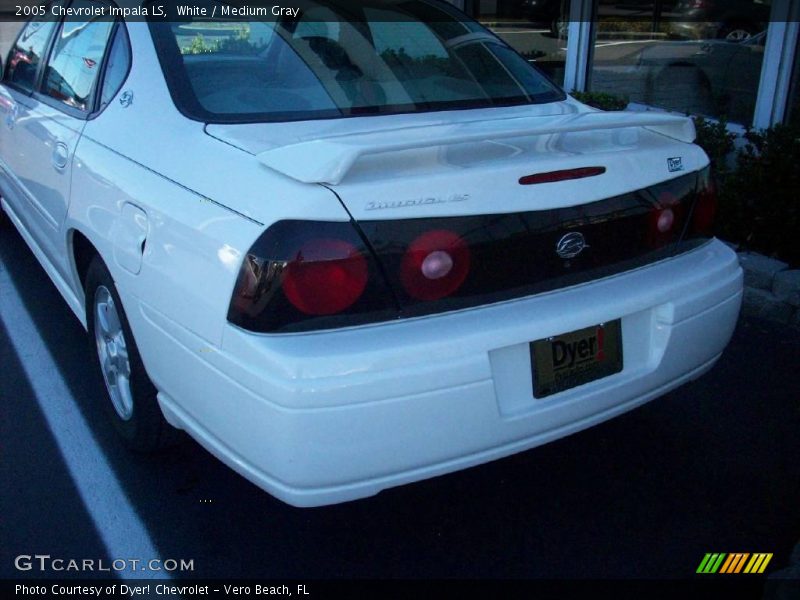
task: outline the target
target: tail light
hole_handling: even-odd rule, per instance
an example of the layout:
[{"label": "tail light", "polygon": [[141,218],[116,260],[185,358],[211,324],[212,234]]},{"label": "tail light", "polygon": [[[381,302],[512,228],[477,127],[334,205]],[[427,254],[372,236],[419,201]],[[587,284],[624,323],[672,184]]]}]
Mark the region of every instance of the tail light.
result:
[{"label": "tail light", "polygon": [[228,321],[250,330],[264,332],[297,331],[312,328],[324,328],[397,317],[397,308],[390,290],[386,287],[375,260],[351,222],[280,221],[268,229],[251,248],[243,261],[228,312]]},{"label": "tail light", "polygon": [[306,241],[286,267],[283,282],[283,290],[290,303],[305,315],[329,315],[342,312],[354,304],[362,296],[368,281],[368,271],[366,259],[356,246],[344,240],[327,238],[319,238]]},{"label": "tail light", "polygon": [[228,311],[228,320],[246,329],[263,332],[285,332],[345,326],[400,317],[401,310],[396,298],[406,305],[436,301],[455,294],[467,277],[470,266],[470,250],[465,240],[455,231],[433,227],[434,220],[389,221],[391,239],[377,256],[363,240],[355,224],[308,221],[281,221],[274,224],[258,239],[243,260]]},{"label": "tail light", "polygon": [[[703,244],[713,221],[715,199],[708,169],[606,199],[560,208],[524,212],[469,215],[447,217],[368,220],[358,222],[280,221],[269,227],[245,254],[229,307],[228,321],[251,331],[277,333],[327,329],[423,315],[477,306],[567,287],[629,270],[684,252]],[[582,251],[566,259],[558,250],[566,236],[578,232],[585,241]]]},{"label": "tail light", "polygon": [[656,249],[664,247],[677,241],[682,233],[685,221],[685,205],[681,197],[677,195],[671,190],[665,189],[660,192],[648,217],[648,231],[647,238],[649,247]]},{"label": "tail light", "polygon": [[414,299],[425,301],[436,300],[451,295],[461,286],[468,274],[470,261],[470,254],[468,246],[458,234],[447,230],[434,230],[423,233],[411,242],[402,260],[400,271],[400,279],[405,292]]},{"label": "tail light", "polygon": [[697,194],[692,216],[692,233],[703,236],[709,236],[713,235],[714,222],[717,208],[717,202],[716,191],[712,175],[709,167],[700,172],[698,179],[698,183]]}]

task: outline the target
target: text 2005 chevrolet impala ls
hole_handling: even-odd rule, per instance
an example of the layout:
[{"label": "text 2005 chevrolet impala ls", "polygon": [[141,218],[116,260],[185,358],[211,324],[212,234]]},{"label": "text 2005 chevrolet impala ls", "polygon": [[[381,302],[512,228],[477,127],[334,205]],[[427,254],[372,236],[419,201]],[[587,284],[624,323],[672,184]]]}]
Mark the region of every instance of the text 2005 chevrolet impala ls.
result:
[{"label": "text 2005 chevrolet impala ls", "polygon": [[[90,334],[104,379],[112,423],[129,445],[142,450],[160,447],[173,427],[181,428],[232,468],[287,503],[306,506],[340,502],[525,450],[609,419],[706,372],[718,359],[731,335],[741,304],[742,277],[734,252],[710,235],[715,203],[707,155],[695,144],[692,121],[667,114],[597,112],[568,97],[499,39],[446,3],[435,0],[313,0],[296,16],[270,20],[214,21],[200,17],[129,22],[72,16],[34,20],[25,26],[5,61],[0,97],[0,181],[3,208]],[[69,7],[107,6],[100,0],[73,0]]]}]

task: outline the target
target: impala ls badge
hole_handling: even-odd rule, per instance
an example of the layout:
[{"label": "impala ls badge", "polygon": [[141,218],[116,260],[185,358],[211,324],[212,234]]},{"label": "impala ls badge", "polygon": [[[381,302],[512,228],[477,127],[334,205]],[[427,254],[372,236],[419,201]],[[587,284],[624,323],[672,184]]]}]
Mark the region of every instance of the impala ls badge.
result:
[{"label": "impala ls badge", "polygon": [[556,246],[556,252],[558,256],[564,259],[570,259],[579,255],[584,249],[589,247],[582,233],[578,232],[570,232],[561,237]]}]

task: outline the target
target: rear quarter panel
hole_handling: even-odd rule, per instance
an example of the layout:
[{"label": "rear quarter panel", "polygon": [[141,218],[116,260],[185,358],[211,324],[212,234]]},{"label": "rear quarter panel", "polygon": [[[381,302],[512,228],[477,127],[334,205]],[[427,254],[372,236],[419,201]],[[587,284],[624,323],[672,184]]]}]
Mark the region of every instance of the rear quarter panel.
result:
[{"label": "rear quarter panel", "polygon": [[[163,78],[146,23],[127,23],[132,49],[132,68],[118,95],[99,116],[87,123],[75,154],[71,204],[64,231],[65,247],[69,250],[73,230],[81,231],[97,248],[115,278],[129,317],[135,303],[144,303],[211,344],[219,344],[233,288],[243,256],[264,229],[280,218],[313,218],[345,221],[349,217],[334,195],[322,186],[299,184],[269,170],[250,155],[205,134],[204,124],[186,119],[174,105]],[[146,216],[144,248],[131,230],[141,226],[130,221],[142,213]],[[137,261],[136,252],[143,253],[138,274],[129,266]],[[133,102],[118,102],[124,92]]]},{"label": "rear quarter panel", "polygon": [[[84,137],[79,144],[74,163],[72,203],[66,226],[66,244],[75,230],[79,231],[93,243],[111,271],[128,314],[142,301],[214,345],[219,342],[234,284],[244,254],[262,230],[263,226],[186,189],[98,143]],[[141,223],[145,236],[144,244],[123,234],[129,225],[122,217],[126,204],[135,206],[145,215],[145,222]],[[137,275],[123,257],[141,253],[141,267]]]}]

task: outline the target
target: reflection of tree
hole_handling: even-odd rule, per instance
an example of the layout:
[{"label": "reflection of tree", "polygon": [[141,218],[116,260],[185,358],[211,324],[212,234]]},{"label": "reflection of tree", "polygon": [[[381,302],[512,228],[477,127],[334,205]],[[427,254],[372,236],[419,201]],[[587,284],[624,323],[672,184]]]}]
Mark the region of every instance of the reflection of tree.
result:
[{"label": "reflection of tree", "polygon": [[198,33],[193,37],[191,42],[189,45],[182,48],[182,53],[192,55],[216,52],[218,45],[214,43],[210,43],[206,41],[203,35]]},{"label": "reflection of tree", "polygon": [[669,22],[661,22],[646,20],[618,20],[606,18],[598,20],[596,27],[597,35],[603,37],[615,37],[624,39],[628,37],[635,39],[646,37],[644,34],[651,34],[655,37],[669,37],[673,35],[673,25]]},{"label": "reflection of tree", "polygon": [[229,36],[220,40],[212,41],[207,40],[202,34],[198,33],[193,37],[191,43],[182,49],[182,54],[189,54],[226,53],[244,55],[254,55],[259,53],[264,47],[264,45],[254,43],[250,41],[250,26],[247,24],[243,24],[237,28],[235,35]]},{"label": "reflection of tree", "polygon": [[419,57],[411,57],[402,46],[399,50],[391,49],[384,50],[380,55],[383,60],[394,72],[403,71],[409,73],[413,73],[415,77],[442,76],[447,76],[458,77],[459,73],[457,68],[452,59],[439,57],[432,55],[427,55]]}]

